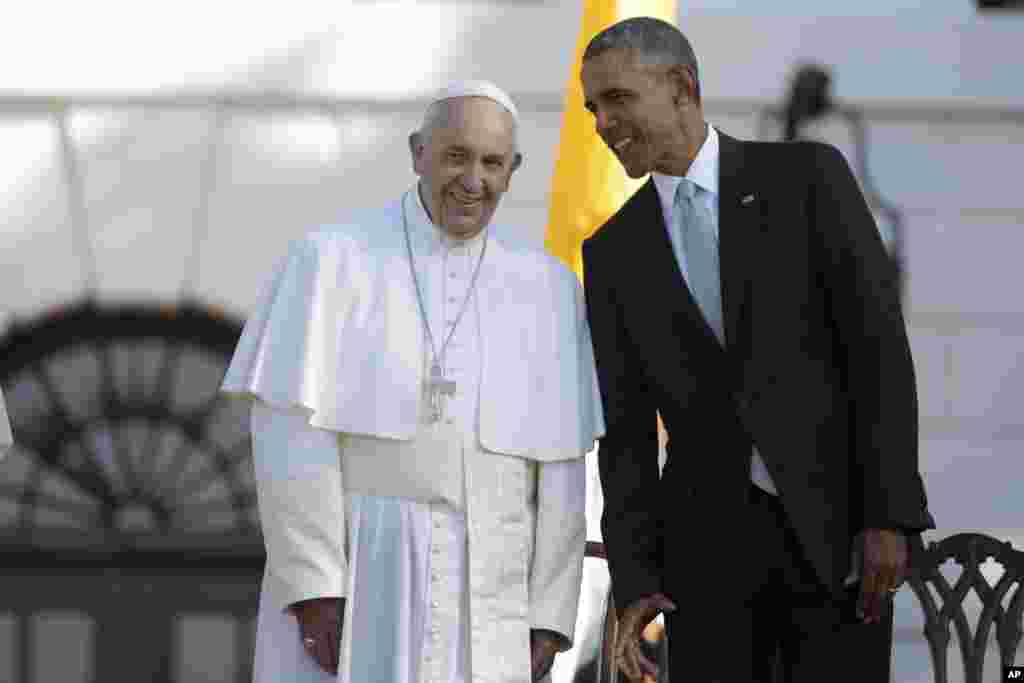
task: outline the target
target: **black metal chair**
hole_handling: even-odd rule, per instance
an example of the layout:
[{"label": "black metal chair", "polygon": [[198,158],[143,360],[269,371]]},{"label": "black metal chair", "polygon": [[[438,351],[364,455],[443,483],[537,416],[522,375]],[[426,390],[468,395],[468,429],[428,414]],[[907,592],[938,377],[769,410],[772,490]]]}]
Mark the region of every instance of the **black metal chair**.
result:
[{"label": "black metal chair", "polygon": [[[956,631],[964,672],[964,683],[982,683],[985,655],[993,625],[1002,666],[1011,666],[1022,639],[1022,617],[1024,613],[1024,552],[1014,549],[1010,543],[977,533],[960,533],[929,544],[907,581],[925,615],[924,635],[929,644],[935,683],[949,683],[947,656],[951,638],[951,625]],[[980,616],[973,632],[963,602],[973,588],[982,604]],[[981,567],[990,558],[1002,565],[1004,571],[993,587],[982,574]],[[961,566],[961,574],[952,586],[939,569],[951,559]],[[1016,589],[1007,604],[1006,599],[1015,585]]]},{"label": "black metal chair", "polygon": [[[1011,544],[980,533],[960,533],[938,541],[931,542],[918,559],[907,581],[924,615],[924,635],[929,645],[935,683],[950,683],[947,656],[952,637],[951,626],[955,628],[964,669],[964,683],[982,683],[986,650],[994,625],[1001,666],[1011,666],[1024,636],[1024,552],[1014,549]],[[604,636],[594,676],[587,678],[595,683],[618,683],[619,677],[611,659],[611,649],[616,630],[615,606],[609,590],[602,628]],[[980,616],[973,631],[963,605],[972,588],[982,603]],[[669,676],[667,661],[667,641],[661,640],[656,649],[661,675],[657,683],[667,683]],[[990,558],[1003,566],[1003,572],[993,587],[982,573],[981,568]],[[961,574],[952,586],[940,569],[951,560],[961,566]],[[588,542],[586,556],[606,559],[605,549],[602,543]]]}]

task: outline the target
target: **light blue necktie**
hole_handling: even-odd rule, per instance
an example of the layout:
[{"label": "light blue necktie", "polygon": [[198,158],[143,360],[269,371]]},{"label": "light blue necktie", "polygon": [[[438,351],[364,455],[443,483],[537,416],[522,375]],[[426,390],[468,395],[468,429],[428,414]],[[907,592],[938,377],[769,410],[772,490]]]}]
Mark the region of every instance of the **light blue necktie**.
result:
[{"label": "light blue necktie", "polygon": [[680,228],[683,249],[687,263],[687,283],[707,322],[720,342],[724,344],[719,258],[717,240],[713,232],[712,218],[703,203],[696,198],[698,187],[691,181],[683,178],[678,186],[675,198],[676,221]]}]

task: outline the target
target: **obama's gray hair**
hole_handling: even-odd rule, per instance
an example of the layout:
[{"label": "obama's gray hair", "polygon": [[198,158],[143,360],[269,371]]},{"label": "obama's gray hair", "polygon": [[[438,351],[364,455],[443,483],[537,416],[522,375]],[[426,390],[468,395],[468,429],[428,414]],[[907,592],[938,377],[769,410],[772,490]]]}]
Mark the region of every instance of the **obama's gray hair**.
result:
[{"label": "obama's gray hair", "polygon": [[633,17],[619,22],[601,31],[590,41],[583,55],[583,62],[612,49],[632,49],[638,52],[643,63],[653,66],[682,66],[691,71],[695,84],[695,97],[700,103],[700,84],[697,57],[689,41],[679,29],[670,23],[651,17]]}]

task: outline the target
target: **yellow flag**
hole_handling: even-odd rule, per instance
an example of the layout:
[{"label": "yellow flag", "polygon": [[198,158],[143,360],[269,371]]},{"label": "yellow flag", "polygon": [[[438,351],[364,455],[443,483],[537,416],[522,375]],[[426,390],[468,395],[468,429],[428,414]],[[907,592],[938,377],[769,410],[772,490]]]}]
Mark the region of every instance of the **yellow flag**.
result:
[{"label": "yellow flag", "polygon": [[567,85],[561,137],[549,203],[549,217],[545,242],[546,250],[561,259],[582,279],[581,244],[639,188],[644,179],[633,180],[628,177],[619,162],[595,132],[593,116],[585,110],[582,89],[579,78],[583,53],[590,40],[600,31],[621,20],[636,16],[651,16],[676,24],[677,0],[583,0],[582,26],[576,48],[574,64]]}]

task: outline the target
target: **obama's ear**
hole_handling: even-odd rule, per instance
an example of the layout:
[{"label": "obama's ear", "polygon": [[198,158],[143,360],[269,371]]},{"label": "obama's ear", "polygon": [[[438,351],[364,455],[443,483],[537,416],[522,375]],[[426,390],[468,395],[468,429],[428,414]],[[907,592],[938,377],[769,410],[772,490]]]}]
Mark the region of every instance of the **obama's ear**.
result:
[{"label": "obama's ear", "polygon": [[668,69],[667,76],[674,86],[676,93],[674,100],[678,106],[682,98],[694,105],[699,105],[700,100],[699,89],[697,82],[696,76],[691,68],[683,65],[674,65]]}]

